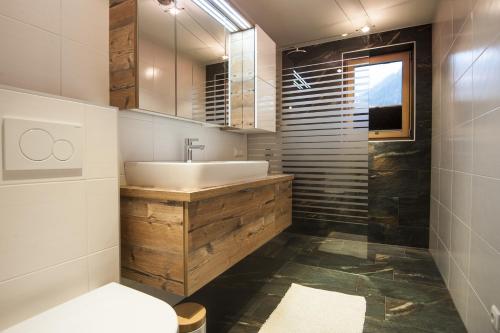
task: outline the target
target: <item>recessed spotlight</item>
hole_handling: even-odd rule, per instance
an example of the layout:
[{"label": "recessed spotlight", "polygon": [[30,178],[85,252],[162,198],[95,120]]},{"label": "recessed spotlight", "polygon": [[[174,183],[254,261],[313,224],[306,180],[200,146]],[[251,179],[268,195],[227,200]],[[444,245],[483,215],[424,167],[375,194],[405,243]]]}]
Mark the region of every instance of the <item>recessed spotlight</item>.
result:
[{"label": "recessed spotlight", "polygon": [[147,79],[152,79],[154,76],[155,72],[155,68],[153,67],[147,67],[145,70],[145,75]]},{"label": "recessed spotlight", "polygon": [[228,55],[224,55],[220,58],[223,60],[228,60],[229,58],[229,56]]},{"label": "recessed spotlight", "polygon": [[344,37],[348,36],[348,33],[344,33],[340,36]]},{"label": "recessed spotlight", "polygon": [[370,31],[370,27],[367,25],[363,26],[360,30],[362,31],[360,32],[366,33]]},{"label": "recessed spotlight", "polygon": [[178,8],[176,7],[172,7],[168,9],[168,12],[172,15],[174,16],[179,14],[182,11]]}]

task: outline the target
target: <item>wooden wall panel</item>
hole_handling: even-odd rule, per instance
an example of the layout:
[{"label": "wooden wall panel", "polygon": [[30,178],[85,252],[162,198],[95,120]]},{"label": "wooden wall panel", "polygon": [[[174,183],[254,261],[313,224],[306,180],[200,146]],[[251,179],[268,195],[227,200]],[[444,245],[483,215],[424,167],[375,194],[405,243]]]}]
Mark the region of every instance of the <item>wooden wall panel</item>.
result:
[{"label": "wooden wall panel", "polygon": [[110,53],[110,104],[121,109],[138,107],[137,94],[137,4],[137,0],[111,0],[110,3],[109,33]]}]

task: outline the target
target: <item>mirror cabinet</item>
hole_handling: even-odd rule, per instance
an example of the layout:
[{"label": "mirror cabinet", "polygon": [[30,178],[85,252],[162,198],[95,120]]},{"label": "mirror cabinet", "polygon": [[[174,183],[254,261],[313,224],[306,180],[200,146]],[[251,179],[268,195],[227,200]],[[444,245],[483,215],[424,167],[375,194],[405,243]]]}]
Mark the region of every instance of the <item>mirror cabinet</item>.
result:
[{"label": "mirror cabinet", "polygon": [[[221,24],[191,0],[110,0],[110,88],[111,104],[120,108],[150,112],[207,123],[238,132],[275,131],[276,97],[276,45],[260,27],[231,33]],[[175,6],[165,6],[166,2]]]},{"label": "mirror cabinet", "polygon": [[254,28],[231,34],[230,39],[231,50],[229,60],[229,69],[230,110],[228,122],[232,128],[249,132],[258,131],[270,131],[274,133],[276,126],[276,46],[274,42],[258,25]]}]

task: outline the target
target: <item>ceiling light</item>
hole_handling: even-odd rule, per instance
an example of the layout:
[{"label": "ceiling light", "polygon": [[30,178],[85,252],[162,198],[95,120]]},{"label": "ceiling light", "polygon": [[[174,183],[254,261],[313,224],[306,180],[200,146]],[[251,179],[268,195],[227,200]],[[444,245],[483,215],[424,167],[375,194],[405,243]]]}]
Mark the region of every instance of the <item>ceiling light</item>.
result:
[{"label": "ceiling light", "polygon": [[227,16],[228,16],[231,21],[235,23],[241,29],[249,29],[253,26],[225,0],[211,0],[212,3]]},{"label": "ceiling light", "polygon": [[228,60],[229,58],[229,56],[228,55],[224,55],[220,58],[222,58],[222,60]]},{"label": "ceiling light", "polygon": [[348,36],[348,33],[344,33],[340,36],[344,37]]},{"label": "ceiling light", "polygon": [[340,68],[339,68],[335,71],[338,73],[342,73],[342,69]]},{"label": "ceiling light", "polygon": [[183,8],[177,8],[175,3],[174,0],[157,0],[161,10],[164,12],[167,12],[174,16],[180,13]]},{"label": "ceiling light", "polygon": [[147,79],[152,79],[154,77],[155,71],[154,67],[147,67],[145,70],[145,75]]},{"label": "ceiling light", "polygon": [[168,12],[172,15],[174,16],[180,13],[182,11],[179,8],[175,7],[170,7],[172,8],[168,9]]},{"label": "ceiling light", "polygon": [[228,30],[231,32],[235,32],[239,30],[237,26],[234,24],[209,2],[205,0],[191,0],[207,13],[221,24]]},{"label": "ceiling light", "polygon": [[367,25],[363,26],[360,30],[362,31],[360,32],[366,33],[370,31],[370,27]]}]

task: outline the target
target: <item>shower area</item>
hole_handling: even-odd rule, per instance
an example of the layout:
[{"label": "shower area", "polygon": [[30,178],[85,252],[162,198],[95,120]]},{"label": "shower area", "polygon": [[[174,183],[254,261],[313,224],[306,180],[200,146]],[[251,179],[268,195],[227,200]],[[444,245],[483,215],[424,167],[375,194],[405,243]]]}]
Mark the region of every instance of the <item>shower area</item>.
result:
[{"label": "shower area", "polygon": [[[215,332],[257,332],[293,283],[320,289],[364,296],[367,302],[364,332],[466,332],[444,282],[427,249],[429,216],[431,85],[431,25],[412,28],[298,48],[287,48],[281,52],[277,106],[277,133],[248,135],[248,160],[269,160],[271,173],[289,173],[295,175],[293,186],[293,225],[189,298],[204,305],[208,311],[208,330]],[[403,77],[403,71],[384,66],[373,66],[373,59],[388,47],[395,53],[407,52],[410,47],[413,53],[415,103],[409,139],[374,140],[373,118],[383,105],[374,105],[374,100],[386,101],[386,111],[393,115],[398,101],[387,101],[387,96],[405,95],[390,85],[383,85],[380,91],[373,90],[374,83],[385,77]],[[383,61],[399,67],[398,61]]]},{"label": "shower area", "polygon": [[[248,151],[249,159],[269,159],[271,172],[280,173],[290,173],[295,175],[293,187],[293,216],[295,228],[301,227],[303,232],[310,234],[318,232],[325,236],[330,233],[349,232],[343,226],[355,226],[359,235],[366,234],[365,228],[368,218],[368,128],[369,74],[368,57],[362,56],[357,58],[326,61],[299,65],[293,64],[296,57],[306,57],[309,53],[304,49],[297,48],[283,53],[281,84],[281,112],[277,118],[277,134],[250,135],[248,139]],[[356,67],[347,65],[356,59]],[[342,227],[335,230],[328,227],[333,225]]]},{"label": "shower area", "polygon": [[301,47],[286,48],[281,53],[277,115],[277,132],[270,134],[253,134],[248,136],[248,159],[253,160],[269,160],[271,173],[290,173],[295,175],[293,191],[293,230],[302,234],[345,238],[349,237],[368,242],[427,248],[429,229],[431,114],[431,25]]}]

